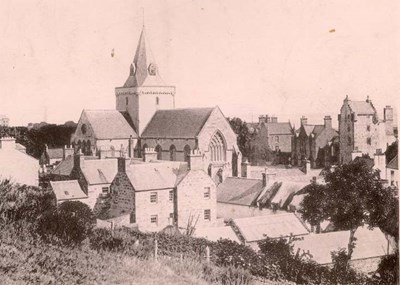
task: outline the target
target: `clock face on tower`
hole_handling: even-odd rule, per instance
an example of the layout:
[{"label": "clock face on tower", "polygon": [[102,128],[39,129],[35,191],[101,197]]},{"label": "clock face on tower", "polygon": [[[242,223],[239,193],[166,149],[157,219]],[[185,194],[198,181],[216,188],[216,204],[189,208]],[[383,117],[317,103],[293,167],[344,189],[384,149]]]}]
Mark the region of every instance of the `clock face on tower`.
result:
[{"label": "clock face on tower", "polygon": [[148,69],[149,76],[150,75],[155,76],[157,72],[157,67],[154,63],[150,63]]}]

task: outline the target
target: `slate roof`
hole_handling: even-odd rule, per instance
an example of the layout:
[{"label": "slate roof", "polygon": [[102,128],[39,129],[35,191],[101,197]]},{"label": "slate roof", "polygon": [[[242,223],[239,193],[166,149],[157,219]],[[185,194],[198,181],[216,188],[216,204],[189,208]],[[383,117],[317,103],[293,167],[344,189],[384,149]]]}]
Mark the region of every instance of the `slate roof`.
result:
[{"label": "slate roof", "polygon": [[127,165],[126,172],[129,179],[136,192],[137,191],[173,188],[179,184],[188,172],[188,168],[187,163],[175,161],[176,162],[156,162],[141,164],[133,164]]},{"label": "slate roof", "polygon": [[291,199],[293,195],[302,189],[310,183],[308,182],[298,182],[286,181],[282,181],[282,183],[275,195],[271,198],[271,203],[278,204],[283,207],[286,202],[287,202],[290,197]]},{"label": "slate roof", "polygon": [[227,177],[223,182],[218,185],[217,190],[217,202],[250,206],[255,204],[256,199],[263,189],[262,181],[257,179],[252,179],[231,177]]},{"label": "slate roof", "polygon": [[165,86],[165,84],[159,75],[158,70],[156,70],[156,75],[149,75],[149,64],[156,64],[151,51],[147,43],[146,36],[144,26],[139,39],[139,40],[134,59],[132,63],[136,70],[133,74],[130,74],[123,87],[153,86]]},{"label": "slate roof", "polygon": [[85,115],[86,115],[94,133],[94,136],[98,139],[125,139],[130,138],[131,135],[134,139],[138,137],[136,133],[125,118],[121,112],[114,110],[84,110]]},{"label": "slate roof", "polygon": [[156,110],[156,112],[144,130],[141,136],[143,138],[195,138],[201,130],[214,109],[215,108],[189,108],[185,109]]},{"label": "slate roof", "polygon": [[[333,232],[317,234],[311,234],[303,237],[303,240],[299,240],[294,243],[296,253],[298,247],[302,250],[309,251],[313,260],[320,264],[328,264],[332,263],[331,254],[332,251],[336,251],[341,248],[345,248],[347,251],[347,246],[350,234],[349,231],[339,231],[337,232]],[[367,228],[358,228],[354,236],[357,238],[356,244],[352,256],[352,260],[363,259],[374,257],[379,257],[387,254],[388,241],[385,236],[379,228],[374,228],[372,231]],[[389,244],[390,253],[392,249]]]},{"label": "slate roof", "polygon": [[316,136],[318,136],[325,128],[325,126],[323,125],[315,125],[313,130],[312,133]]},{"label": "slate roof", "polygon": [[111,184],[112,180],[113,180],[117,173],[117,158],[106,158],[108,159],[103,159],[85,160],[81,168],[84,175],[89,185],[100,184]]},{"label": "slate roof", "polygon": [[269,135],[290,135],[292,134],[292,130],[291,126],[289,122],[279,122],[275,123],[267,123],[266,125],[268,132]]},{"label": "slate roof", "polygon": [[240,244],[240,240],[239,239],[233,230],[230,226],[223,226],[221,227],[216,227],[196,228],[196,229],[194,233],[194,237],[203,238],[204,238],[211,241],[217,241],[220,239],[228,239],[232,241],[234,241]]},{"label": "slate roof", "polygon": [[304,199],[306,195],[309,195],[307,194],[302,194],[298,195],[294,195],[290,203],[289,202],[289,206],[290,208],[294,208],[295,210],[299,210],[301,208],[300,205],[301,203]]},{"label": "slate roof", "polygon": [[63,148],[49,148],[47,151],[47,152],[49,159],[58,159],[63,158]]},{"label": "slate roof", "polygon": [[398,170],[398,155],[397,155],[387,164],[387,168],[394,169]]},{"label": "slate roof", "polygon": [[51,186],[56,196],[57,200],[57,201],[72,200],[79,199],[83,199],[87,198],[87,196],[82,190],[77,180],[68,180],[66,181],[50,181]]},{"label": "slate roof", "polygon": [[69,176],[70,176],[74,165],[74,161],[73,156],[69,155],[63,160],[53,169],[52,169],[50,173],[54,175]]},{"label": "slate roof", "polygon": [[364,101],[350,101],[349,99],[348,103],[352,111],[359,115],[372,115],[376,113],[376,112],[372,104],[372,103]]},{"label": "slate roof", "polygon": [[247,242],[253,242],[261,240],[265,238],[265,236],[272,238],[286,237],[292,234],[295,236],[303,235],[307,235],[309,232],[303,225],[297,217],[292,213],[285,213],[281,214],[275,214],[245,218],[233,219],[234,226],[236,226],[240,233]]}]

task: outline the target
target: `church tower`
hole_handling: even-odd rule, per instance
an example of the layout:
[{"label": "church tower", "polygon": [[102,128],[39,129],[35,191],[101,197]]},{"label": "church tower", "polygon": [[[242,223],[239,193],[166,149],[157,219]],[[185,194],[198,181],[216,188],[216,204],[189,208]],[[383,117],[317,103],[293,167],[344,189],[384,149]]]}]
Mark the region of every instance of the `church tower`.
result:
[{"label": "church tower", "polygon": [[173,109],[175,104],[175,86],[169,86],[164,83],[159,74],[159,70],[146,40],[145,28],[143,27],[134,58],[130,66],[130,72],[125,84],[121,87],[115,88],[116,100],[116,109],[122,112],[127,111],[131,118],[137,133],[140,136],[148,123],[158,109]]}]

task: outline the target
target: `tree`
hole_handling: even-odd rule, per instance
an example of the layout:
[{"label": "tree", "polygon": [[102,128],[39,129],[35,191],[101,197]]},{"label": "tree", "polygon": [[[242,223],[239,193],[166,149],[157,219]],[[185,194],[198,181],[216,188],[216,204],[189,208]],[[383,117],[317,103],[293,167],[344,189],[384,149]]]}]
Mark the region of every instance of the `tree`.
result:
[{"label": "tree", "polygon": [[389,213],[386,210],[388,203],[392,203],[394,197],[390,198],[391,194],[389,190],[384,188],[379,178],[379,173],[366,165],[363,161],[358,161],[348,164],[341,165],[333,169],[328,169],[324,174],[326,184],[324,192],[322,187],[315,191],[309,191],[308,196],[303,203],[303,211],[302,215],[305,220],[312,223],[325,219],[329,220],[337,230],[349,230],[350,234],[347,251],[347,265],[348,265],[352,255],[355,244],[355,234],[358,227],[366,225],[370,227],[380,226]]},{"label": "tree", "polygon": [[392,144],[388,146],[385,152],[386,159],[386,163],[389,163],[398,153],[398,142],[396,139],[396,141],[392,143]]},{"label": "tree", "polygon": [[304,197],[302,202],[301,211],[303,219],[309,222],[313,226],[317,227],[317,233],[321,232],[320,231],[320,225],[323,221],[327,219],[328,217],[325,204],[327,200],[327,191],[325,185],[318,184],[313,181],[305,190],[309,194]]},{"label": "tree", "polygon": [[249,157],[251,154],[251,146],[250,142],[251,142],[253,136],[250,132],[246,122],[242,120],[239,118],[233,117],[235,118],[228,118],[228,120],[234,132],[236,133],[237,137],[237,142],[239,149],[241,152],[243,157]]},{"label": "tree", "polygon": [[95,218],[90,208],[81,202],[77,201],[66,201],[59,205],[56,210],[48,214],[41,219],[39,233],[43,238],[48,239],[58,238],[61,242],[67,245],[78,245],[90,234],[95,224]]}]

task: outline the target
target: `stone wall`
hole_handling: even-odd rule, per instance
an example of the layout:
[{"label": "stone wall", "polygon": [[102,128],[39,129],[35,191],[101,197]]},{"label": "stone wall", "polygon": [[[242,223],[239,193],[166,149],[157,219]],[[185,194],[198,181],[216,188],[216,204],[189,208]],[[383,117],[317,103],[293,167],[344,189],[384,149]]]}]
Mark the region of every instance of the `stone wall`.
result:
[{"label": "stone wall", "polygon": [[[110,186],[111,194],[111,199],[110,206],[109,217],[116,217],[124,215],[129,214],[135,211],[135,192],[126,173],[122,172],[118,172]],[[135,219],[133,215],[131,222],[135,222]]]},{"label": "stone wall", "polygon": [[[216,185],[206,173],[202,169],[189,172],[181,183],[177,186],[177,195],[178,223],[179,227],[186,227],[191,216],[195,222],[198,216],[197,226],[202,227],[213,226],[216,222],[217,213],[216,192]],[[204,219],[204,210],[208,209],[210,210],[211,217],[210,221]],[[206,199],[204,195],[205,187],[210,187],[210,196]]]}]

